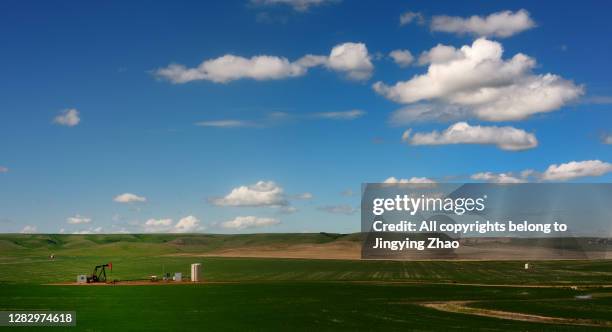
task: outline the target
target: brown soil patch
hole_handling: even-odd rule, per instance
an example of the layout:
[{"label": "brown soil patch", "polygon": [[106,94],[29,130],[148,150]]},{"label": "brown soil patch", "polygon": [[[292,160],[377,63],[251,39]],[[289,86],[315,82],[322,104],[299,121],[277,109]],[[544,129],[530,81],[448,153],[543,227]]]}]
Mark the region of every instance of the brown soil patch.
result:
[{"label": "brown soil patch", "polygon": [[[254,258],[283,258],[306,259],[328,259],[361,260],[361,243],[354,241],[335,241],[329,243],[315,244],[275,245],[261,245],[230,248],[225,248],[204,252],[179,253],[169,254],[163,256],[208,257],[231,257]],[[495,260],[515,260],[526,261],[549,260],[580,260],[589,257],[597,257],[601,253],[579,252],[570,250],[559,252],[549,249],[524,246],[512,246],[503,244],[489,247],[484,243],[479,246],[462,246],[452,254],[456,256],[452,258],[432,257],[423,252],[409,251],[400,256],[376,258],[382,260],[420,260],[424,261],[437,260],[470,261]]]},{"label": "brown soil patch", "polygon": [[304,244],[281,246],[261,246],[245,247],[222,249],[204,253],[181,253],[166,255],[167,256],[211,257],[237,257],[260,258],[288,258],[311,259],[334,259],[357,260],[361,259],[361,243],[357,242],[341,241],[337,241],[332,243],[318,244]]},{"label": "brown soil patch", "polygon": [[590,326],[601,327],[612,327],[612,322],[605,322],[586,319],[578,319],[555,317],[504,311],[469,307],[468,305],[471,301],[448,301],[446,302],[441,302],[421,303],[422,306],[446,312],[458,313],[502,319],[540,323],[571,325]]}]

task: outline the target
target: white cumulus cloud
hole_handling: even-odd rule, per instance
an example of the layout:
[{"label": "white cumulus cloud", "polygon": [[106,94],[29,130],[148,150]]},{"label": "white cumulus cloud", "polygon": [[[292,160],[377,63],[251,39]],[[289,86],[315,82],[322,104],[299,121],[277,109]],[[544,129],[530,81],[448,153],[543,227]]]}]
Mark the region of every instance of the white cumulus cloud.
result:
[{"label": "white cumulus cloud", "polygon": [[214,205],[221,206],[249,206],[253,207],[270,206],[285,206],[289,204],[283,193],[284,189],[272,181],[258,181],[257,183],[246,186],[242,186],[232,189],[232,191],[224,197],[212,199],[211,201]]},{"label": "white cumulus cloud", "polygon": [[[379,81],[373,85],[374,90],[389,99],[402,104],[411,104],[407,111],[414,111],[429,119],[444,119],[445,115],[452,118],[461,117],[473,117],[489,121],[498,121],[521,120],[535,114],[554,111],[583,94],[583,87],[575,85],[573,82],[553,74],[534,75],[531,71],[536,65],[535,60],[520,53],[507,60],[502,58],[503,49],[500,43],[482,38],[474,41],[472,45],[466,45],[454,51],[455,55],[434,61],[430,54],[428,60],[430,64],[426,73],[415,76],[407,81],[401,81],[389,86]],[[425,106],[418,103],[429,102]]]},{"label": "white cumulus cloud", "polygon": [[422,52],[418,60],[418,65],[436,64],[445,63],[454,60],[461,59],[465,56],[462,51],[451,46],[439,44],[427,51]]},{"label": "white cumulus cloud", "polygon": [[192,81],[205,80],[217,83],[227,83],[238,79],[269,80],[274,80],[295,77],[305,75],[309,68],[323,66],[331,70],[344,74],[350,79],[359,80],[367,79],[372,75],[373,67],[366,45],[362,43],[347,42],[333,47],[329,56],[315,55],[306,55],[293,62],[284,57],[265,55],[259,55],[248,58],[229,54],[216,58],[203,61],[199,66],[192,68],[179,64],[173,64],[153,71],[156,76],[176,84],[186,83]]},{"label": "white cumulus cloud", "polygon": [[551,165],[541,174],[541,179],[547,181],[564,181],[574,179],[579,177],[600,176],[612,171],[612,164],[607,162],[603,162],[599,160],[588,160],[586,161],[573,161],[557,165],[556,163]]},{"label": "white cumulus cloud", "polygon": [[532,28],[536,26],[528,11],[522,9],[515,12],[507,10],[493,13],[485,17],[475,15],[467,18],[443,15],[439,16],[433,16],[430,27],[432,31],[436,31],[460,34],[468,34],[485,37],[497,37],[501,38],[508,37],[521,32]]},{"label": "white cumulus cloud", "polygon": [[60,125],[64,126],[73,127],[79,124],[80,122],[80,118],[79,111],[76,109],[72,108],[70,109],[66,109],[61,111],[59,115],[56,116],[53,120],[54,123]]},{"label": "white cumulus cloud", "polygon": [[442,132],[435,131],[422,133],[418,132],[413,134],[408,129],[403,135],[402,140],[412,145],[435,145],[458,144],[490,144],[498,146],[500,149],[513,151],[529,149],[536,147],[538,142],[534,134],[509,126],[500,127],[494,126],[472,126],[465,122],[459,122],[450,126]]},{"label": "white cumulus cloud", "polygon": [[145,202],[147,201],[146,197],[135,195],[137,194],[129,193],[125,193],[118,195],[112,199],[116,202],[121,203],[128,203]]},{"label": "white cumulus cloud", "polygon": [[180,219],[173,228],[173,232],[178,233],[187,233],[194,232],[200,229],[201,229],[199,219],[192,215],[190,215]]},{"label": "white cumulus cloud", "polygon": [[401,50],[397,49],[399,50],[394,50],[389,53],[389,55],[397,65],[403,68],[408,67],[414,61],[414,57],[409,50]]},{"label": "white cumulus cloud", "polygon": [[336,71],[345,73],[348,78],[356,80],[362,80],[370,78],[374,68],[366,46],[364,43],[354,43],[350,42],[335,46],[332,50],[327,60],[326,65],[329,68]]},{"label": "white cumulus cloud", "polygon": [[228,229],[240,230],[250,228],[257,228],[271,226],[276,225],[281,223],[278,219],[271,218],[267,218],[252,216],[239,216],[235,218],[235,219],[223,222],[219,225],[222,227]]},{"label": "white cumulus cloud", "polygon": [[307,67],[291,62],[286,58],[282,57],[262,55],[248,58],[228,54],[217,58],[205,61],[195,68],[188,68],[183,65],[177,64],[172,64],[167,67],[158,69],[155,74],[174,83],[185,83],[198,80],[207,80],[218,83],[226,83],[235,80],[247,78],[258,80],[269,80],[300,76],[306,73]]},{"label": "white cumulus cloud", "polygon": [[92,220],[91,218],[82,216],[78,214],[77,215],[67,218],[66,220],[68,224],[87,224],[91,222]]}]

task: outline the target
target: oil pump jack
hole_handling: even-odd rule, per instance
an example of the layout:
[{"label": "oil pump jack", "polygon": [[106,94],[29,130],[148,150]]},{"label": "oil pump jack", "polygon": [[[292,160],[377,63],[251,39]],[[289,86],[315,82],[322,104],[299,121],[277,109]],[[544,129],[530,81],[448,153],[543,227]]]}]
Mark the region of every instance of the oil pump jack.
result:
[{"label": "oil pump jack", "polygon": [[106,267],[108,267],[112,272],[112,263],[108,263],[95,266],[95,267],[92,274],[93,275],[87,276],[87,283],[106,282]]}]

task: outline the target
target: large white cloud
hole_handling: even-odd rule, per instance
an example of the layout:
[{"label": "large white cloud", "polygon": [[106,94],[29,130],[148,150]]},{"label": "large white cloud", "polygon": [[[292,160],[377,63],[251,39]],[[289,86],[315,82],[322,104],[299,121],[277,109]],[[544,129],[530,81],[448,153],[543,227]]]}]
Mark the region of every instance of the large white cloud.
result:
[{"label": "large white cloud", "polygon": [[289,204],[283,193],[283,188],[272,181],[259,181],[252,185],[242,186],[232,189],[232,191],[224,197],[210,200],[214,205],[223,206],[249,206],[253,207],[268,206],[285,206]]},{"label": "large white cloud", "polygon": [[250,228],[257,228],[271,226],[275,225],[280,224],[279,220],[272,218],[267,218],[252,216],[239,216],[235,218],[235,219],[223,222],[219,225],[222,227],[228,229],[240,230]]},{"label": "large white cloud", "polygon": [[459,49],[442,51],[447,55],[431,55],[434,49],[441,50],[439,45],[430,51],[423,61],[430,63],[426,74],[417,75],[407,81],[401,81],[393,85],[387,85],[379,81],[372,86],[376,92],[398,103],[409,104],[428,102],[431,104],[415,109],[427,118],[444,118],[435,113],[449,114],[458,113],[463,117],[469,116],[489,121],[521,120],[534,114],[554,111],[582,94],[583,88],[559,76],[551,74],[536,75],[531,72],[536,64],[535,60],[520,53],[507,60],[502,59],[503,49],[500,43],[481,38]]},{"label": "large white cloud", "polygon": [[373,67],[366,45],[362,43],[347,42],[333,47],[329,56],[313,55],[307,55],[293,62],[284,57],[265,55],[260,55],[247,58],[230,54],[216,58],[203,61],[199,66],[192,68],[179,64],[171,64],[167,67],[156,69],[155,76],[165,79],[177,84],[200,80],[206,80],[218,83],[225,83],[239,79],[272,80],[301,76],[307,73],[310,67],[323,66],[331,70],[345,74],[348,78],[358,80],[367,79],[372,75]]},{"label": "large white cloud", "polygon": [[53,120],[54,123],[60,125],[64,126],[73,127],[79,124],[80,122],[80,118],[79,111],[76,109],[72,108],[70,109],[66,109],[60,112],[60,114],[56,116]]},{"label": "large white cloud", "polygon": [[585,161],[573,161],[557,165],[557,164],[550,165],[541,175],[541,180],[552,181],[564,181],[574,179],[579,177],[596,176],[600,176],[612,171],[612,164],[607,162],[603,162],[599,160],[589,160]]},{"label": "large white cloud", "polygon": [[137,194],[129,193],[125,193],[118,195],[112,199],[116,202],[121,203],[128,203],[145,202],[147,201],[146,197],[135,195]]},{"label": "large white cloud", "polygon": [[82,216],[77,214],[75,216],[67,218],[67,223],[70,224],[87,224],[91,222],[92,220],[91,218]]},{"label": "large white cloud", "polygon": [[479,36],[504,37],[508,37],[518,33],[535,27],[536,23],[532,20],[528,11],[522,9],[515,12],[507,10],[494,13],[484,17],[475,15],[468,18],[449,16],[444,15],[438,16],[433,16],[430,27],[432,31],[436,31],[460,34],[469,34]]},{"label": "large white cloud", "polygon": [[504,150],[522,150],[534,148],[539,144],[534,134],[509,126],[500,127],[494,126],[472,126],[465,122],[459,122],[450,126],[442,132],[435,131],[422,133],[419,132],[412,134],[411,130],[407,130],[403,135],[402,140],[412,145],[435,145],[458,144],[490,144],[495,145]]}]

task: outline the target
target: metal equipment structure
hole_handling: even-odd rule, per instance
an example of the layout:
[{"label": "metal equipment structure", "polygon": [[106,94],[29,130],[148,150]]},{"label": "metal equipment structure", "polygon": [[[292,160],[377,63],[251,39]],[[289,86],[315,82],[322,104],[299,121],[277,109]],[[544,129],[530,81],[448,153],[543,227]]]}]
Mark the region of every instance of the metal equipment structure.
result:
[{"label": "metal equipment structure", "polygon": [[93,273],[89,276],[87,276],[87,283],[106,282],[107,278],[106,273],[106,267],[108,267],[112,272],[112,263],[108,263],[95,266]]},{"label": "metal equipment structure", "polygon": [[200,282],[201,280],[201,264],[199,263],[193,263],[195,264],[191,264],[191,281],[194,282]]}]

